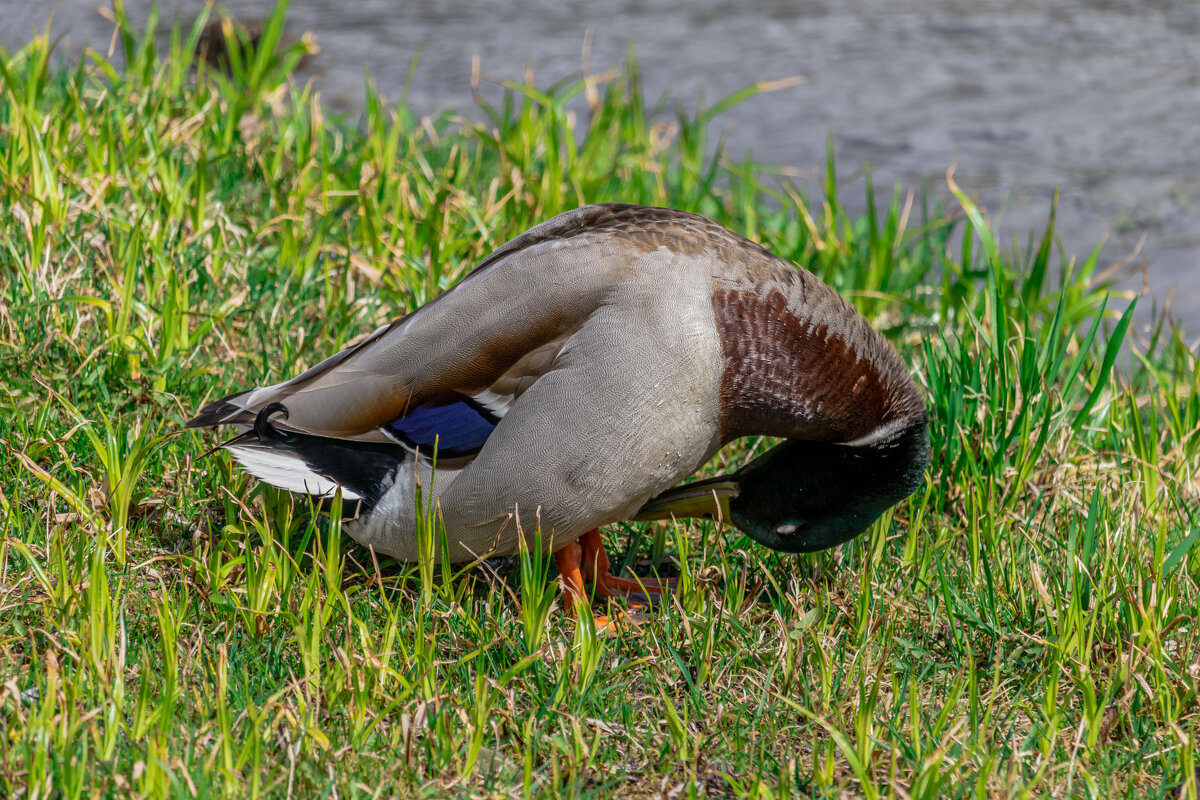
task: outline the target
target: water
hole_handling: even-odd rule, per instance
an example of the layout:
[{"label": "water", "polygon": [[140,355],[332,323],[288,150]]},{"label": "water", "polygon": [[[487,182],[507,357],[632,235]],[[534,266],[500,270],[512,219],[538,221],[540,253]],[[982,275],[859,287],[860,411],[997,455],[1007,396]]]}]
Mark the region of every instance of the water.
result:
[{"label": "water", "polygon": [[[398,100],[413,58],[421,54],[409,101],[419,114],[455,107],[469,112],[472,59],[478,54],[485,78],[519,79],[530,66],[540,86],[579,72],[586,34],[590,31],[590,71],[622,64],[629,39],[635,40],[649,99],[666,92],[690,109],[703,97],[710,103],[752,82],[804,75],[804,84],[754,98],[728,114],[730,152],[793,167],[802,185],[820,183],[827,134],[832,133],[840,170],[848,178],[869,161],[877,184],[944,189],[946,168],[957,162],[956,181],[990,209],[1003,235],[1024,237],[1044,223],[1055,186],[1062,188],[1058,228],[1068,253],[1085,254],[1105,236],[1104,265],[1123,260],[1141,245],[1126,286],[1141,287],[1143,265],[1152,299],[1160,305],[1172,290],[1174,315],[1192,332],[1200,331],[1200,5],[1191,0],[817,0],[745,2],[550,0],[516,3],[491,0],[395,1],[292,0],[289,33],[315,32],[321,51],[306,67],[330,107],[353,108],[361,101],[364,68],[387,98]],[[68,58],[85,44],[106,49],[112,27],[88,0],[59,0],[52,28]],[[12,49],[41,28],[55,3],[0,0],[0,42]],[[262,0],[232,0],[226,7],[241,19],[262,18],[273,4]],[[165,16],[192,20],[204,4],[196,0],[161,0]],[[143,19],[150,3],[127,0],[132,18]],[[860,179],[842,193],[850,203],[863,196]]]}]

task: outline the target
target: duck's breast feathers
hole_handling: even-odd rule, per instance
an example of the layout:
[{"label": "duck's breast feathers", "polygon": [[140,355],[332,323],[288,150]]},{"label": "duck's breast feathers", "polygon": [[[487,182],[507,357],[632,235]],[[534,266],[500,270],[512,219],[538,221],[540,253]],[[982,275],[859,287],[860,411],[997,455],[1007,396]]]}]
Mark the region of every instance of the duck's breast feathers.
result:
[{"label": "duck's breast feathers", "polygon": [[725,358],[721,392],[723,442],[753,434],[848,443],[902,429],[924,417],[924,402],[905,365],[892,346],[848,303],[811,274],[772,257],[770,261],[755,261],[744,275],[724,276],[714,281],[712,306]]}]

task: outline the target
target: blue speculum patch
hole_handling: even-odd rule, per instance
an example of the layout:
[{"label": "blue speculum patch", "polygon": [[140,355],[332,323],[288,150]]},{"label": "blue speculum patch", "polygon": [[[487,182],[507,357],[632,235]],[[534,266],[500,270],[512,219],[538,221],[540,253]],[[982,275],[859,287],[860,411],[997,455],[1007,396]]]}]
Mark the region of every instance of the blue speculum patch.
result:
[{"label": "blue speculum patch", "polygon": [[497,422],[487,412],[465,401],[461,401],[441,406],[420,406],[387,426],[390,431],[396,434],[407,443],[420,448],[423,454],[432,455],[436,439],[438,454],[449,457],[475,454],[495,429]]}]

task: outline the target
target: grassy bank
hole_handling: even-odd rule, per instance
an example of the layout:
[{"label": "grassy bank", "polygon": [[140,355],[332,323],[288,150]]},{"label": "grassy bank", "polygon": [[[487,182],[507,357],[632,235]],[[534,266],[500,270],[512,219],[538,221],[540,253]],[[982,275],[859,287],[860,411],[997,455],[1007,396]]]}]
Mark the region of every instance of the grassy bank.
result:
[{"label": "grassy bank", "polygon": [[[1132,343],[1126,299],[1108,297],[1096,252],[1058,272],[1053,227],[1012,246],[992,240],[984,213],[960,192],[952,209],[932,208],[903,194],[856,220],[842,210],[832,168],[820,207],[767,181],[763,167],[711,158],[707,127],[730,103],[690,113],[647,115],[633,59],[619,75],[539,88],[516,85],[482,125],[462,124],[450,113],[423,121],[367,90],[360,117],[327,118],[314,91],[290,79],[303,44],[276,47],[278,18],[251,58],[232,58],[231,74],[196,67],[194,29],[161,44],[121,27],[124,68],[93,52],[71,71],[50,70],[46,40],[0,56],[0,762],[0,794],[10,797],[596,797],[1195,797],[1200,685],[1200,527],[1196,505],[1200,418],[1200,362],[1171,330]],[[643,626],[600,638],[549,606],[555,586],[543,563],[496,564],[460,575],[376,562],[326,518],[241,474],[181,422],[214,395],[289,376],[450,286],[493,248],[533,224],[578,204],[612,199],[702,212],[812,270],[854,302],[896,344],[928,391],[934,457],[925,487],[840,551],[795,558],[768,552],[726,527],[623,525],[605,531],[611,550],[679,574],[680,591]],[[719,455],[713,472],[744,460],[756,441]]]}]

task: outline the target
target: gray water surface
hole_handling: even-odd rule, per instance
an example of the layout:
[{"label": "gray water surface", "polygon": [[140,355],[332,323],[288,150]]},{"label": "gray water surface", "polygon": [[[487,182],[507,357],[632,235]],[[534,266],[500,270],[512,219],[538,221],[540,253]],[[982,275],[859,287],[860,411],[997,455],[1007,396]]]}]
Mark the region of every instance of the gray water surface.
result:
[{"label": "gray water surface", "polygon": [[[905,0],[702,2],[567,0],[505,3],[498,0],[392,1],[292,0],[288,33],[314,32],[321,50],[306,67],[330,107],[353,108],[361,103],[364,68],[391,101],[399,100],[412,59],[421,56],[408,100],[419,115],[454,107],[471,113],[471,62],[477,54],[485,77],[519,80],[529,66],[542,86],[579,72],[586,32],[590,31],[590,71],[622,65],[629,40],[636,42],[648,99],[664,92],[691,109],[702,98],[710,103],[750,83],[803,75],[805,83],[754,98],[728,113],[730,153],[794,168],[801,184],[820,185],[827,134],[832,134],[841,173],[849,178],[869,161],[877,186],[944,187],[947,166],[957,162],[957,183],[987,205],[1003,234],[1022,238],[1044,225],[1055,186],[1062,187],[1058,229],[1068,252],[1084,255],[1107,236],[1102,264],[1121,261],[1143,243],[1130,271],[1148,263],[1150,292],[1159,305],[1174,288],[1173,312],[1193,334],[1200,330],[1200,4],[1193,0]],[[41,29],[56,4],[52,35],[62,35],[58,51],[68,58],[86,45],[105,50],[113,29],[94,0],[0,1],[0,44],[13,49]],[[163,17],[191,21],[205,4],[196,0],[162,0]],[[225,7],[240,19],[262,18],[274,4],[263,0],[232,0]],[[852,210],[864,207],[861,178],[842,191]],[[126,0],[133,19],[144,19],[149,2]]]}]

